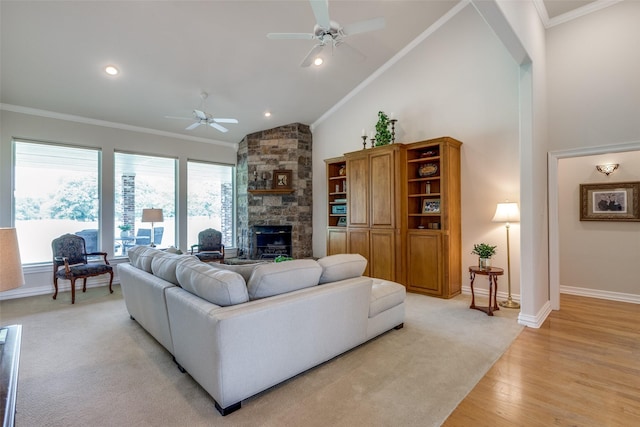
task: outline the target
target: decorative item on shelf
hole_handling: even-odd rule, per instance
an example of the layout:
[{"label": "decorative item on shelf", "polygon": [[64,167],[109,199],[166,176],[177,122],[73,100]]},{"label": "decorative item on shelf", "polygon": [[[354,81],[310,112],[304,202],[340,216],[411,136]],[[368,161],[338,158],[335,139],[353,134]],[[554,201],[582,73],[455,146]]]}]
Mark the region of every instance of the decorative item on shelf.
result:
[{"label": "decorative item on shelf", "polygon": [[440,199],[425,199],[423,202],[422,213],[425,214],[429,214],[440,213]]},{"label": "decorative item on shelf", "polygon": [[361,137],[363,141],[362,143],[363,145],[363,149],[366,149],[366,143],[367,137],[366,135],[362,135]]},{"label": "decorative item on shelf", "polygon": [[512,300],[511,291],[510,268],[510,255],[509,236],[510,222],[518,222],[520,219],[520,212],[517,203],[513,203],[506,202],[504,203],[498,203],[492,222],[506,222],[507,244],[507,266],[508,288],[508,299],[499,303],[500,306],[507,308],[519,308],[520,304]]},{"label": "decorative item on shelf", "polygon": [[292,170],[273,170],[273,189],[290,190],[292,187]]},{"label": "decorative item on shelf", "polygon": [[[392,129],[391,133],[392,135],[391,143],[395,143],[395,124],[398,120],[394,118],[391,118],[390,121]],[[393,113],[392,114],[393,116]]]},{"label": "decorative item on shelf", "polygon": [[371,147],[372,149],[375,145],[376,138],[375,140],[375,138],[371,138]]},{"label": "decorative item on shelf", "polygon": [[419,165],[417,172],[418,172],[418,176],[422,178],[427,177],[429,177],[437,174],[439,169],[438,164],[439,163],[426,163]]},{"label": "decorative item on shelf", "polygon": [[430,194],[431,192],[431,182],[429,181],[427,181],[425,185],[425,194]]},{"label": "decorative item on shelf", "polygon": [[474,244],[473,250],[471,253],[479,256],[479,268],[483,269],[487,269],[491,268],[491,262],[490,260],[493,255],[495,255],[497,246],[489,245],[485,243],[478,244]]},{"label": "decorative item on shelf", "polygon": [[597,171],[604,174],[608,176],[619,168],[619,164],[604,164],[602,165],[596,165],[596,167]]},{"label": "decorative item on shelf", "polygon": [[420,153],[420,157],[424,158],[425,157],[436,157],[438,153],[438,151],[436,150],[429,150]]},{"label": "decorative item on shelf", "polygon": [[337,226],[344,227],[346,227],[347,224],[346,217],[339,217],[337,224]]},{"label": "decorative item on shelf", "polygon": [[392,136],[388,129],[390,124],[389,117],[382,111],[378,111],[378,120],[375,127],[376,129],[376,134],[375,138],[376,142],[375,145],[378,146],[388,145],[391,141]]},{"label": "decorative item on shelf", "polygon": [[338,175],[341,176],[345,176],[346,174],[346,165],[341,165],[338,171]]},{"label": "decorative item on shelf", "polygon": [[131,228],[132,229],[131,225],[127,224],[123,224],[118,226],[118,227],[121,231],[120,236],[121,238],[125,238],[129,237],[130,233]]}]

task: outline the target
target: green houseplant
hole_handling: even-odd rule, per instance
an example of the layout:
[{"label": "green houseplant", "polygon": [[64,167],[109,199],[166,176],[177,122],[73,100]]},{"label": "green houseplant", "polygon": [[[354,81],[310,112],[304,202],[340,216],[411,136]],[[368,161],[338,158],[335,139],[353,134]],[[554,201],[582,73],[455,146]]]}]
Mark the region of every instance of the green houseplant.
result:
[{"label": "green houseplant", "polygon": [[129,235],[130,230],[132,229],[131,225],[127,224],[123,224],[118,226],[118,227],[121,231],[121,237],[128,237]]},{"label": "green houseplant", "polygon": [[378,146],[388,145],[391,141],[392,137],[391,133],[389,130],[389,123],[390,125],[389,117],[382,111],[378,111],[378,121],[375,127],[376,129],[376,134],[375,138],[376,140],[375,145]]},{"label": "green houseplant", "polygon": [[490,260],[493,255],[495,255],[497,246],[493,246],[485,243],[481,243],[479,244],[474,244],[473,249],[471,253],[479,256],[479,268],[490,268]]}]

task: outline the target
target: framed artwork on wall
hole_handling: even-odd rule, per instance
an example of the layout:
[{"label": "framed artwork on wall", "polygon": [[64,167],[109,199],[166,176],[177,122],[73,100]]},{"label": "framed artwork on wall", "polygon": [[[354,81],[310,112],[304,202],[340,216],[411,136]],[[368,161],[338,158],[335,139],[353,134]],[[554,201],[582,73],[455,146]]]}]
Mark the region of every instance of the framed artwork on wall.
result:
[{"label": "framed artwork on wall", "polygon": [[580,221],[640,221],[640,182],[624,182],[620,183],[580,184]]},{"label": "framed artwork on wall", "polygon": [[292,189],[292,170],[273,170],[273,183],[272,185],[273,189],[288,190]]}]

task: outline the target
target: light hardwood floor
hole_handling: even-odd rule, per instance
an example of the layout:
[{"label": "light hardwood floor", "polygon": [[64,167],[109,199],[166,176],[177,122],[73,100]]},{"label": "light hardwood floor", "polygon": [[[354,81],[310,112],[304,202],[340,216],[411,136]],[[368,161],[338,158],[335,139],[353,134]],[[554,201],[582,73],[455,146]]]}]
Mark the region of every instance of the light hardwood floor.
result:
[{"label": "light hardwood floor", "polygon": [[443,425],[449,426],[640,426],[640,305],[562,294],[560,311],[553,311],[540,329],[526,328],[492,368],[455,410]]}]

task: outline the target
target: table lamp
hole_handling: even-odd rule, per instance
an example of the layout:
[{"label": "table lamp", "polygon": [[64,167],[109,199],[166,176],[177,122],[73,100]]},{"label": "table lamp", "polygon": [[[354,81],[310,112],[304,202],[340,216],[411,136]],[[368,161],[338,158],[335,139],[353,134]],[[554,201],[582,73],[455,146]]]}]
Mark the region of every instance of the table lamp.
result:
[{"label": "table lamp", "polygon": [[510,261],[509,231],[511,222],[519,222],[520,218],[520,214],[518,204],[513,202],[507,202],[503,203],[498,203],[496,211],[494,216],[492,222],[506,222],[507,246],[507,266],[508,288],[508,299],[499,303],[500,307],[511,308],[520,308],[520,304],[512,300],[511,291]]},{"label": "table lamp", "polygon": [[142,222],[151,222],[151,237],[150,241],[151,241],[150,247],[156,247],[155,243],[154,224],[156,222],[163,222],[163,210],[158,208],[150,208],[142,210]]},{"label": "table lamp", "polygon": [[[16,230],[15,228],[0,228],[0,292],[17,288],[24,285],[24,278]],[[7,328],[0,328],[0,344],[4,344],[7,333]]]}]

